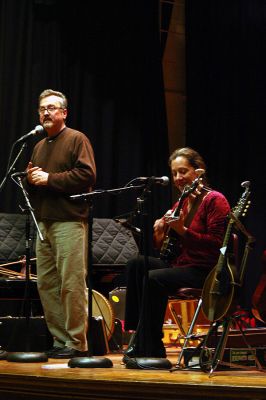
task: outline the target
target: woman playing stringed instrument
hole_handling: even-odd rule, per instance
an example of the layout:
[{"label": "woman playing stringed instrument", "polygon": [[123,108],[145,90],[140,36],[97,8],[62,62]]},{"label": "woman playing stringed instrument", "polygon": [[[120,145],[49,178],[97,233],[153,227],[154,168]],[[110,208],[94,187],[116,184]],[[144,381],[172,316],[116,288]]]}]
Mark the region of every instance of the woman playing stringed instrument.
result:
[{"label": "woman playing stringed instrument", "polygon": [[[206,168],[204,160],[195,150],[186,147],[174,151],[169,160],[173,181],[180,194],[180,198],[170,211],[154,223],[154,243],[160,254],[159,258],[149,257],[148,266],[149,270],[147,282],[143,285],[145,273],[145,264],[142,256],[130,260],[127,264],[127,285],[125,319],[125,329],[136,331],[133,341],[124,352],[124,363],[132,357],[166,357],[165,349],[162,341],[164,317],[169,295],[174,294],[177,289],[184,287],[201,288],[209,272],[215,265],[219,256],[219,250],[222,244],[227,222],[227,217],[230,207],[224,195],[205,186],[206,182],[205,174]],[[145,288],[145,313],[143,309],[143,288]]]}]

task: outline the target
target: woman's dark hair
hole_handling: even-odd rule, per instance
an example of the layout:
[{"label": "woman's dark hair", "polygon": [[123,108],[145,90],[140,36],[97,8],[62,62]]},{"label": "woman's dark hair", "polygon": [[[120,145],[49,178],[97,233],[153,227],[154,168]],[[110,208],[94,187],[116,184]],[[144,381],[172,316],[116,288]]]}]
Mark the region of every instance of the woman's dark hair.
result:
[{"label": "woman's dark hair", "polygon": [[182,147],[184,148],[179,148],[177,149],[170,155],[169,160],[169,166],[171,166],[171,162],[177,158],[178,157],[185,157],[193,168],[197,169],[200,168],[205,170],[206,172],[206,165],[203,159],[198,152],[197,152],[191,148],[187,147]]},{"label": "woman's dark hair", "polygon": [[206,166],[205,162],[201,156],[198,152],[189,147],[182,147],[184,148],[179,148],[177,149],[170,155],[169,160],[169,165],[171,168],[171,162],[177,158],[178,157],[183,157],[187,159],[189,163],[195,170],[198,169],[203,169],[205,172],[201,177],[205,187],[208,183],[207,181],[206,170]]}]

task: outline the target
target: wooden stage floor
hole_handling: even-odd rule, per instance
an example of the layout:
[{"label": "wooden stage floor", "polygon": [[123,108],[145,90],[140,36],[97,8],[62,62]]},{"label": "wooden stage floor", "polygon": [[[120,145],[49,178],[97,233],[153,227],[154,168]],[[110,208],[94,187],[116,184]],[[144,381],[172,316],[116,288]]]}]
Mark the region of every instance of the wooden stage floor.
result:
[{"label": "wooden stage floor", "polygon": [[[247,399],[251,400],[266,399],[266,373],[256,370],[233,370],[215,371],[211,377],[206,373],[200,370],[180,370],[173,372],[166,370],[150,370],[128,369],[121,363],[122,354],[108,354],[107,357],[113,361],[113,367],[104,369],[94,368],[68,368],[68,360],[55,360],[51,359],[46,363],[23,363],[9,362],[5,360],[0,361],[0,400],[24,400],[71,399],[75,400],[80,399],[107,400],[111,399],[128,400],[142,399],[151,400],[155,399],[170,400],[175,399],[179,400],[228,399]],[[177,359],[177,353],[170,352],[167,357],[174,366]]]}]

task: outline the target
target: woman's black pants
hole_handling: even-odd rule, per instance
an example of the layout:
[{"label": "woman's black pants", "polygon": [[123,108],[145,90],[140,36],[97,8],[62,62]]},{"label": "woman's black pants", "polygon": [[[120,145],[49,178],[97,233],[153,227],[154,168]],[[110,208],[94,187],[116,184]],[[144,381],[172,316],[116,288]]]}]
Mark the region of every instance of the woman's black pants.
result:
[{"label": "woman's black pants", "polygon": [[143,256],[139,256],[128,261],[126,268],[127,285],[125,315],[125,330],[132,330],[136,331],[136,345],[138,353],[142,356],[160,356],[162,349],[163,326],[165,314],[169,296],[175,294],[177,289],[185,287],[202,288],[208,272],[205,268],[188,266],[170,267],[163,261],[157,258],[149,257],[145,260]]}]

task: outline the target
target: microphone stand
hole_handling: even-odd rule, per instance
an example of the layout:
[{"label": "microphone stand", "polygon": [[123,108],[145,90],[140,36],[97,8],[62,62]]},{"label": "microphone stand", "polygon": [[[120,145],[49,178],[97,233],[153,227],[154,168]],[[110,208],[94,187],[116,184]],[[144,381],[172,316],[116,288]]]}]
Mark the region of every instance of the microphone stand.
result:
[{"label": "microphone stand", "polygon": [[[27,147],[26,142],[24,142],[21,147],[19,151],[11,165],[8,169],[5,176],[4,177],[0,185],[0,192],[1,192],[8,177],[14,167],[14,166],[22,153],[22,151]],[[13,150],[14,145],[18,142],[15,142],[12,147],[11,153],[10,156],[11,157]]]},{"label": "microphone stand", "polygon": [[25,201],[26,205],[24,209],[20,207],[24,213],[26,213],[25,235],[26,259],[25,287],[25,307],[26,329],[26,352],[12,352],[7,355],[7,361],[14,362],[45,362],[49,359],[45,353],[35,352],[29,352],[30,345],[29,341],[30,313],[29,295],[30,277],[30,214],[36,227],[40,240],[42,241],[44,240],[42,234],[39,229],[33,210],[29,200],[28,195],[23,185],[21,177],[17,177],[17,183],[20,187],[24,196]]},{"label": "microphone stand", "polygon": [[[148,288],[149,266],[149,260],[148,256],[149,252],[148,233],[148,211],[147,202],[149,198],[151,191],[151,187],[155,182],[152,176],[147,182],[141,196],[137,198],[137,212],[140,216],[142,237],[141,239],[142,243],[142,252],[144,259],[144,278],[143,287],[142,304],[140,314],[139,321],[135,335],[137,336],[140,326],[140,321],[144,321],[151,317],[148,314],[147,304]],[[130,358],[126,363],[126,369],[171,369],[172,365],[168,359],[164,358],[140,357],[136,357],[134,358]],[[150,340],[148,329],[144,329],[144,324],[142,324],[142,337],[145,343],[144,350],[147,354],[147,344]]]},{"label": "microphone stand", "polygon": [[88,289],[88,314],[89,326],[87,338],[88,342],[88,357],[78,357],[70,359],[67,365],[72,368],[78,367],[83,368],[109,368],[113,366],[113,364],[111,360],[105,357],[93,357],[92,330],[92,299],[93,295],[92,291],[91,274],[91,269],[93,264],[92,247],[93,223],[93,198],[108,194],[115,194],[132,189],[137,189],[144,186],[139,184],[138,186],[134,186],[124,187],[116,189],[104,190],[96,190],[92,192],[75,195],[72,195],[69,197],[73,200],[78,200],[83,199],[84,201],[88,201],[89,205],[88,232],[88,271],[87,275]]},{"label": "microphone stand", "polygon": [[78,367],[83,368],[110,368],[114,365],[111,360],[105,357],[93,357],[92,329],[92,323],[93,319],[92,310],[92,302],[93,298],[91,278],[91,270],[93,263],[92,251],[93,219],[93,203],[92,199],[94,195],[101,194],[97,192],[92,192],[87,194],[70,196],[72,199],[81,198],[88,201],[89,206],[88,229],[88,264],[87,273],[88,295],[88,332],[87,336],[88,346],[88,357],[78,357],[70,359],[67,365],[72,368]]}]

